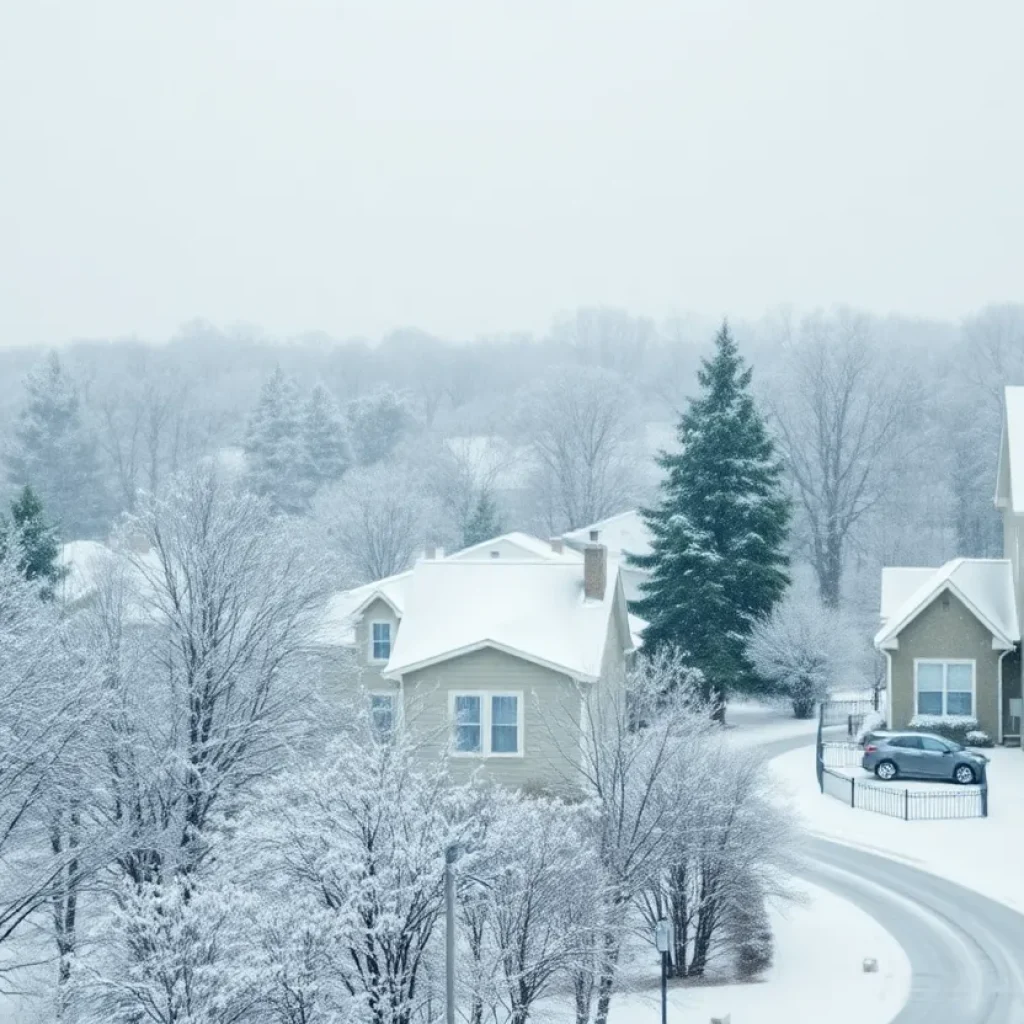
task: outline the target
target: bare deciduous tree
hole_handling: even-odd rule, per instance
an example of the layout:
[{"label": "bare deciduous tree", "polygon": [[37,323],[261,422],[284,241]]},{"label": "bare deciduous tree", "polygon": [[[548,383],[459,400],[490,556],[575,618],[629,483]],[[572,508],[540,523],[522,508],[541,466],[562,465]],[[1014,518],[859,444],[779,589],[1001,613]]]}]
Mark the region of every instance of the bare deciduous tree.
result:
[{"label": "bare deciduous tree", "polygon": [[629,506],[637,491],[636,461],[637,457],[635,424],[632,413],[630,389],[623,378],[609,371],[590,368],[568,367],[556,369],[529,393],[526,403],[524,429],[535,463],[533,484],[540,521],[551,534],[592,523]]},{"label": "bare deciduous tree", "polygon": [[314,517],[327,544],[346,567],[354,583],[363,583],[384,578],[409,568],[418,550],[438,531],[439,511],[426,483],[411,464],[386,462],[350,470],[339,484],[323,492],[314,502]]},{"label": "bare deciduous tree", "polygon": [[864,318],[841,313],[833,318],[813,317],[804,322],[799,338],[789,344],[785,363],[786,393],[773,402],[774,416],[807,536],[809,553],[823,601],[832,608],[839,605],[845,560],[853,531],[876,506],[885,489],[888,472],[898,464],[897,454],[908,438],[906,429],[919,400],[914,382],[906,369],[898,371],[874,341]]}]

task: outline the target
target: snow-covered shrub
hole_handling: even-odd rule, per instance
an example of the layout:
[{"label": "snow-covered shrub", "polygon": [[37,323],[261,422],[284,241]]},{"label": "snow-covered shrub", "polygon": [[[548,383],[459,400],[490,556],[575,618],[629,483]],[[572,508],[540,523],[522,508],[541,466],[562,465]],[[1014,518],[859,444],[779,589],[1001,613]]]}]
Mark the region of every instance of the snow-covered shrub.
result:
[{"label": "snow-covered shrub", "polygon": [[736,977],[742,981],[752,981],[769,968],[773,962],[774,944],[770,923],[763,902],[756,899],[737,909],[727,921],[728,939],[734,950]]},{"label": "snow-covered shrub", "polygon": [[940,715],[918,714],[912,717],[909,723],[910,730],[932,733],[967,746],[967,737],[969,733],[978,731],[978,721],[974,716],[960,715]]},{"label": "snow-covered shrub", "polygon": [[867,735],[874,732],[885,728],[886,724],[885,716],[876,711],[871,711],[865,715],[860,727],[856,734],[855,741],[858,744],[863,744]]},{"label": "snow-covered shrub", "polygon": [[752,628],[747,646],[747,654],[756,672],[772,686],[775,695],[791,702],[795,718],[807,718],[813,715],[815,706],[826,698],[840,676],[846,674],[858,658],[856,633],[850,624],[840,613],[822,604],[818,595],[802,587],[794,587],[768,617],[758,620]]},{"label": "snow-covered shrub", "polygon": [[982,748],[994,747],[994,742],[990,736],[985,732],[981,730],[971,730],[966,733],[966,745],[971,747]]}]

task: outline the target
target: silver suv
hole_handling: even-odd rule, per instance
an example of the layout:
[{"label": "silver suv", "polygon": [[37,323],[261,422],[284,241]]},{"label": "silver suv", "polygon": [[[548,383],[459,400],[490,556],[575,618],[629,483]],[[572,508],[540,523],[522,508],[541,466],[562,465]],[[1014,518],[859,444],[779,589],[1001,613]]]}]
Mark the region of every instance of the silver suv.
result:
[{"label": "silver suv", "polygon": [[863,768],[874,772],[880,780],[889,781],[899,777],[950,781],[965,785],[983,781],[988,758],[942,737],[914,732],[871,736],[865,744],[862,764]]}]

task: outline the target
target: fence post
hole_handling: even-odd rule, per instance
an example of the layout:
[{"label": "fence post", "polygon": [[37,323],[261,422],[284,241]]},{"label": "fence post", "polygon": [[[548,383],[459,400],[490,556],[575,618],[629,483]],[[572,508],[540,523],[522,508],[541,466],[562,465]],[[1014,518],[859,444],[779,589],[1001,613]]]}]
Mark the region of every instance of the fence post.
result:
[{"label": "fence post", "polygon": [[851,808],[855,808],[855,798],[856,786],[857,784],[855,779],[851,778],[850,781],[850,804]]},{"label": "fence post", "polygon": [[824,784],[823,783],[823,743],[822,726],[824,715],[824,702],[819,707],[819,720],[817,732],[816,753],[816,774],[819,787],[819,791],[823,793]]},{"label": "fence post", "polygon": [[904,789],[904,805],[905,803],[904,812],[905,821],[909,821],[909,789]]},{"label": "fence post", "polygon": [[984,781],[980,787],[981,791],[982,817],[988,817],[988,790],[987,775],[983,777]]}]

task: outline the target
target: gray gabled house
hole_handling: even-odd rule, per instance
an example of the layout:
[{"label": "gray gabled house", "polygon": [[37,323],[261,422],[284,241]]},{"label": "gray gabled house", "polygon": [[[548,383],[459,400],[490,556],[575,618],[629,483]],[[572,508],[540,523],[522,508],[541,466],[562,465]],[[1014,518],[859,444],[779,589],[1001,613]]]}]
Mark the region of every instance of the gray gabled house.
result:
[{"label": "gray gabled house", "polygon": [[976,718],[979,727],[996,742],[1020,741],[1020,718],[1014,714],[1021,696],[1021,618],[1024,602],[1024,387],[1008,387],[1005,391],[1004,415],[995,500],[1003,519],[1003,559],[955,559],[938,568],[885,567],[882,574],[881,625],[874,644],[886,657],[888,726],[902,728],[921,716]]}]

